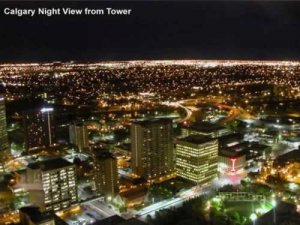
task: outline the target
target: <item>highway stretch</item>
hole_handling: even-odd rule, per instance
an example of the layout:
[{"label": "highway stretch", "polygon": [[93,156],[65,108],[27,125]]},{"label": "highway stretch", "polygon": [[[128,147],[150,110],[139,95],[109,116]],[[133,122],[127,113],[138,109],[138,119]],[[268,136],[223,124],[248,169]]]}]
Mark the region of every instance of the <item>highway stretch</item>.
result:
[{"label": "highway stretch", "polygon": [[[193,113],[197,111],[198,109],[195,105],[202,101],[204,102],[202,99],[185,99],[187,100],[182,100],[174,102],[164,102],[161,104],[165,105],[180,108],[182,108],[186,113],[185,117],[181,118],[180,118],[175,122],[187,122],[191,120],[193,116]],[[213,106],[215,106],[219,108],[220,109],[224,109],[229,112],[228,113],[227,117],[219,121],[219,125],[224,125],[229,122],[234,120],[238,117],[240,116],[244,118],[252,118],[252,116],[244,110],[238,107],[228,105],[220,103],[220,101],[210,101],[209,103]]]},{"label": "highway stretch", "polygon": [[151,215],[160,210],[173,207],[178,207],[182,205],[182,203],[190,199],[195,198],[201,195],[206,194],[210,191],[207,190],[205,191],[201,189],[197,186],[182,192],[175,197],[171,199],[165,200],[162,201],[151,205],[146,207],[135,213],[135,217],[141,219],[145,219],[147,215]]}]

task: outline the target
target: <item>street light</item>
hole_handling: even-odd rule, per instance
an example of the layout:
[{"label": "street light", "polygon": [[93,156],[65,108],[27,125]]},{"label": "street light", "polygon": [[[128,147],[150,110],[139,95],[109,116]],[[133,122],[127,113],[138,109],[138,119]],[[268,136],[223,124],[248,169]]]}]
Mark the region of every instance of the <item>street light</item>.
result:
[{"label": "street light", "polygon": [[253,223],[253,225],[255,225],[255,222],[257,218],[257,215],[254,213],[253,212],[250,216],[250,218]]},{"label": "street light", "polygon": [[273,207],[273,223],[276,224],[276,209],[277,203],[275,199],[272,199],[271,203]]}]

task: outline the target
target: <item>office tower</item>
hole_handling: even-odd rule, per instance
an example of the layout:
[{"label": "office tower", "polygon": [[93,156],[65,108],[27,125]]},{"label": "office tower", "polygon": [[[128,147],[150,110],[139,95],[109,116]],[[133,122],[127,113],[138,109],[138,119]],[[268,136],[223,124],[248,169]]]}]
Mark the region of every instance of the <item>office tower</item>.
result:
[{"label": "office tower", "polygon": [[131,129],[131,133],[132,167],[133,173],[146,179],[150,180],[167,175],[174,173],[174,149],[172,137],[172,120],[163,118],[161,119],[151,119],[140,121],[136,121],[132,123]]},{"label": "office tower", "polygon": [[7,131],[6,111],[5,105],[5,101],[4,97],[0,96],[0,151],[3,152],[8,152],[9,148],[8,138]]},{"label": "office tower", "polygon": [[57,158],[39,162],[33,163],[28,165],[26,172],[26,189],[28,189],[29,193],[30,202],[40,207],[44,211],[58,211],[69,207],[77,203],[78,199],[77,194],[77,184],[75,167],[76,166],[61,158]]},{"label": "office tower", "polygon": [[94,170],[94,180],[97,193],[105,195],[108,198],[115,197],[118,192],[118,178],[117,163],[117,159],[110,153],[106,151],[98,152],[93,153],[93,160],[95,169]]},{"label": "office tower", "polygon": [[5,105],[5,100],[3,96],[0,96],[0,174],[4,173],[4,164],[9,154],[9,146],[7,132],[6,114]]},{"label": "office tower", "polygon": [[5,101],[4,97],[2,96],[0,96],[0,173],[4,172],[4,170],[3,165],[9,153],[9,146],[7,130],[6,114]]},{"label": "office tower", "polygon": [[80,152],[81,152],[89,148],[88,133],[87,127],[85,124],[81,123],[77,123],[69,125],[69,133],[70,143],[76,145],[78,148]]},{"label": "office tower", "polygon": [[54,129],[55,129],[53,117],[53,108],[47,107],[49,108],[43,108],[39,110],[35,110],[27,111],[24,114],[24,118],[25,140],[26,150],[29,151],[37,149],[46,148],[54,145],[55,143],[55,134]]},{"label": "office tower", "polygon": [[218,167],[217,163],[218,159],[218,140],[206,136],[194,135],[177,140],[176,147],[176,174],[180,177],[199,184],[205,184],[209,182],[217,176],[217,171]]}]

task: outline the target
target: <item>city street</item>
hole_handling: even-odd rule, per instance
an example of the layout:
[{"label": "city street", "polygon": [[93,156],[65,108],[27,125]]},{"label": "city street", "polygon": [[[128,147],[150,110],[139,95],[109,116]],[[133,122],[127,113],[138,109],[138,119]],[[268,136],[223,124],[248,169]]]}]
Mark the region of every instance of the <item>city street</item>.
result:
[{"label": "city street", "polygon": [[82,204],[83,207],[89,209],[90,209],[98,213],[102,218],[106,218],[117,214],[103,201],[98,198],[86,202]]}]

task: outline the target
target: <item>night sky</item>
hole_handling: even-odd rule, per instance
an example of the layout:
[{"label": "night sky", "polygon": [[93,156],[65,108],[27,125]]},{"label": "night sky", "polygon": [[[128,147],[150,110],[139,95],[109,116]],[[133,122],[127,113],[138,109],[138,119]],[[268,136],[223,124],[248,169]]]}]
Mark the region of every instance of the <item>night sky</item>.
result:
[{"label": "night sky", "polygon": [[[61,4],[49,3],[0,3],[0,62],[28,62],[62,60],[74,60],[87,61],[110,60],[151,59],[278,59],[284,60],[291,59],[300,60],[300,2],[142,2],[99,3],[94,2],[86,3],[65,3]],[[32,18],[28,17],[3,16],[3,8],[8,6],[23,8],[51,7],[98,8],[110,7],[115,8],[131,8],[133,12],[132,16],[60,16],[48,17],[36,16]]]}]

